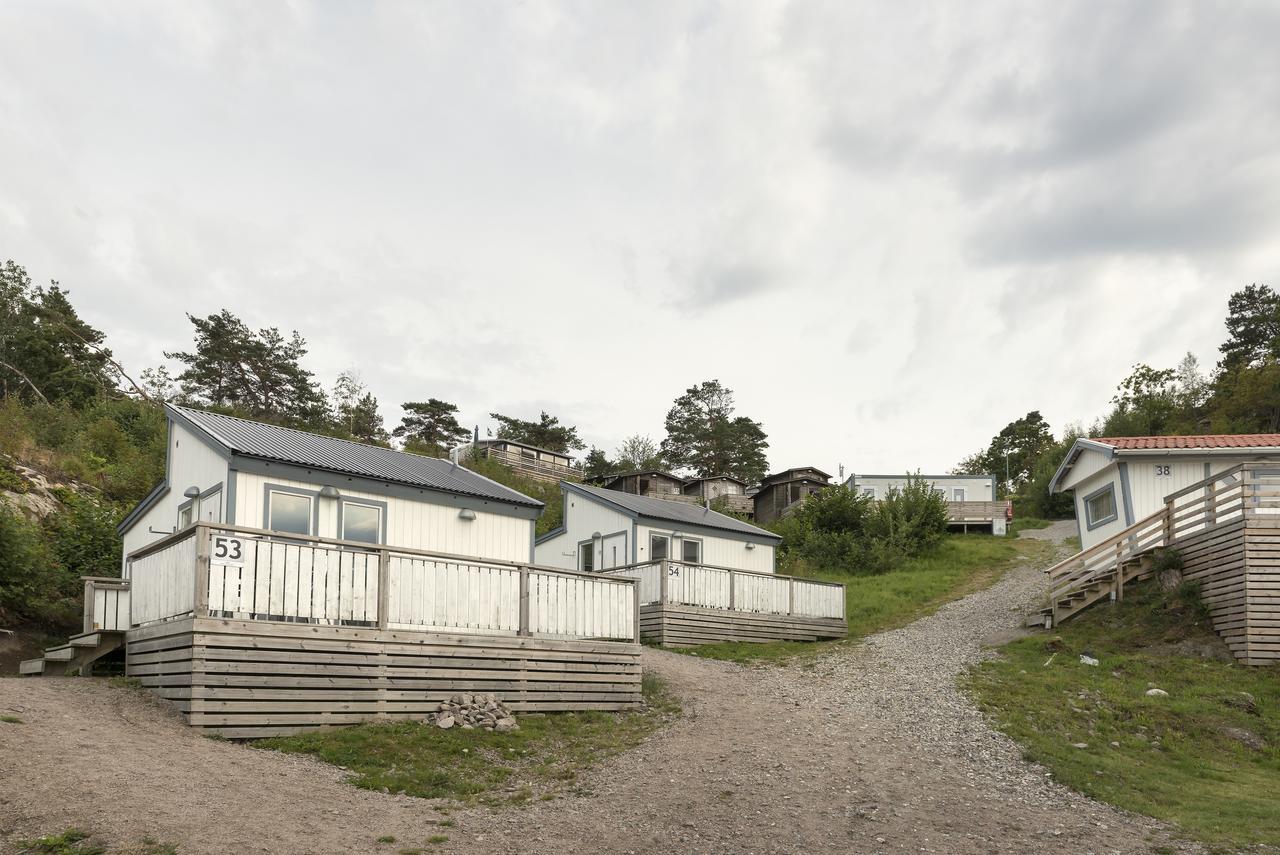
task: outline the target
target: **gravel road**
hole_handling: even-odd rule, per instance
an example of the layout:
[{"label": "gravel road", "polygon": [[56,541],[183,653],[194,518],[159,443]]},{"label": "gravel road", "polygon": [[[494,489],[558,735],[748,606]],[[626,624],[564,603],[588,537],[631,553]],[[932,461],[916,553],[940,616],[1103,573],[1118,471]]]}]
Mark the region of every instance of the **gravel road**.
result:
[{"label": "gravel road", "polygon": [[[993,585],[902,629],[884,633],[803,666],[746,667],[646,649],[644,664],[662,674],[685,704],[685,717],[638,748],[583,775],[584,793],[513,810],[455,809],[445,830],[430,802],[363,791],[344,784],[338,771],[308,759],[273,754],[197,737],[157,705],[92,680],[0,680],[0,711],[22,716],[25,725],[0,725],[0,839],[8,839],[78,826],[124,848],[149,837],[179,844],[181,853],[394,851],[400,846],[422,846],[425,851],[493,853],[1088,852],[1149,852],[1160,845],[1185,850],[1160,824],[1101,805],[1053,783],[1042,769],[1023,761],[1018,746],[992,730],[955,685],[961,670],[990,653],[984,644],[1008,637],[1043,590],[1043,576],[1033,568],[1018,568]],[[1035,532],[1042,539],[1074,534],[1074,526]],[[398,838],[393,848],[373,845],[382,834]],[[441,845],[422,844],[433,833],[451,838]]]}]

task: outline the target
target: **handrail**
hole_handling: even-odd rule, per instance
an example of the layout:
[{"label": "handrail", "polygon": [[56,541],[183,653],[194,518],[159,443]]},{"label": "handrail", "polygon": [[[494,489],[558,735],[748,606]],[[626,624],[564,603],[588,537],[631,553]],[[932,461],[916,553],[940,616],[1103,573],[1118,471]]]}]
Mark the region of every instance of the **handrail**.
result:
[{"label": "handrail", "polygon": [[1241,472],[1245,469],[1246,465],[1242,463],[1231,467],[1173,493],[1167,495],[1163,498],[1167,502],[1181,497],[1197,490],[1202,489],[1210,483]]},{"label": "handrail", "polygon": [[633,569],[658,564],[664,560],[673,565],[682,565],[729,572],[737,574],[801,581],[811,584],[844,588],[845,584],[779,573],[768,573],[697,562],[687,561],[680,559],[652,559],[645,561],[622,565],[597,572],[590,575],[606,575],[624,570]]}]

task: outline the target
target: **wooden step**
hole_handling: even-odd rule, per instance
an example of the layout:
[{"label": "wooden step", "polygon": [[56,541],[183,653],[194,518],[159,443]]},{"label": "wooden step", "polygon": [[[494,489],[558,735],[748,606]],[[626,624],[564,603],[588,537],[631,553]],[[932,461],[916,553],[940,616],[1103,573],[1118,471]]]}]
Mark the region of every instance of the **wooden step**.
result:
[{"label": "wooden step", "polygon": [[42,656],[41,658],[31,659],[20,662],[19,667],[19,675],[34,676],[43,675],[45,668],[45,661]]},{"label": "wooden step", "polygon": [[57,647],[46,649],[43,655],[44,660],[55,662],[67,662],[73,659],[77,651],[75,648],[68,644]]},{"label": "wooden step", "polygon": [[95,632],[93,633],[86,633],[73,637],[69,640],[68,644],[73,647],[93,648],[102,643],[102,634]]}]

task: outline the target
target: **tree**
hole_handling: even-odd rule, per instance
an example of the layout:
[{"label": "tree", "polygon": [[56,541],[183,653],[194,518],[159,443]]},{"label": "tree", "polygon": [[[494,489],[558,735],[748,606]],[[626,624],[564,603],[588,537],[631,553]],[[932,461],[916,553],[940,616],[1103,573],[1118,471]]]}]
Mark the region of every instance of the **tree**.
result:
[{"label": "tree", "polygon": [[332,395],[335,424],[341,431],[354,440],[371,444],[385,444],[389,438],[380,413],[377,399],[367,389],[357,371],[349,370],[341,373],[335,383]]},{"label": "tree", "polygon": [[584,458],[582,465],[582,472],[584,480],[600,480],[608,477],[622,470],[619,466],[608,459],[607,455],[602,449],[592,446]]},{"label": "tree", "polygon": [[576,427],[561,424],[558,418],[542,411],[538,422],[527,421],[497,413],[490,413],[490,417],[499,422],[497,437],[565,454],[586,448],[585,443],[579,438]]},{"label": "tree", "polygon": [[1037,461],[1054,442],[1051,431],[1039,411],[1032,411],[1025,416],[1006,425],[991,441],[987,449],[965,458],[957,469],[957,474],[992,474],[1002,481],[1002,494],[1007,495],[1020,490],[1028,481]]},{"label": "tree", "polygon": [[105,391],[115,390],[119,376],[118,367],[104,343],[104,334],[81,319],[70,301],[69,294],[53,281],[48,288],[33,287],[25,269],[9,259],[0,268],[0,397],[14,396],[23,401],[67,402],[79,408]]},{"label": "tree", "polygon": [[690,470],[702,477],[724,474],[732,475],[750,483],[758,481],[766,474],[768,465],[765,451],[768,447],[767,437],[760,423],[743,416],[734,417],[733,393],[717,380],[709,380],[686,390],[685,394],[676,399],[665,420],[667,435],[661,444],[661,454],[672,467]]},{"label": "tree", "polygon": [[623,471],[665,470],[666,465],[658,446],[650,437],[637,434],[627,438],[617,450],[615,461],[618,470]]},{"label": "tree", "polygon": [[1280,296],[1268,286],[1252,284],[1229,297],[1227,320],[1228,339],[1220,348],[1222,355],[1207,406],[1209,421],[1213,430],[1233,433],[1274,432],[1280,429]]},{"label": "tree", "polygon": [[1228,340],[1218,348],[1223,355],[1219,365],[1220,369],[1230,372],[1243,366],[1253,366],[1280,358],[1280,295],[1267,285],[1252,284],[1231,295],[1228,302],[1228,315],[1225,322],[1228,330]]},{"label": "tree", "polygon": [[435,398],[430,398],[424,402],[407,402],[401,405],[406,412],[401,424],[391,434],[396,437],[406,439],[406,449],[438,456],[467,439],[470,433],[457,421],[458,406]]},{"label": "tree", "polygon": [[253,331],[226,309],[204,318],[187,315],[195,329],[195,349],[190,352],[165,352],[165,357],[182,363],[185,367],[176,379],[181,383],[183,400],[195,403],[229,408],[256,418],[273,418],[295,426],[308,427],[322,426],[328,418],[327,401],[312,373],[301,366],[300,360],[307,353],[306,342],[295,330],[287,340],[275,326]]},{"label": "tree", "polygon": [[1155,369],[1145,364],[1136,365],[1128,377],[1122,381],[1112,399],[1113,409],[1104,421],[1101,430],[1107,436],[1143,436],[1191,433],[1196,431],[1206,396],[1206,385],[1194,356],[1188,353],[1176,369]]}]

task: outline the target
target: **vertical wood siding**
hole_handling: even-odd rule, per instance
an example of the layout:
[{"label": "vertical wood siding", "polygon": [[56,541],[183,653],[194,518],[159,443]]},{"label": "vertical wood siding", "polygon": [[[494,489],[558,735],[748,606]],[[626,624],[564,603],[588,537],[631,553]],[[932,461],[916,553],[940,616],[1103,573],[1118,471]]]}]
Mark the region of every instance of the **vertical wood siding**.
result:
[{"label": "vertical wood siding", "polygon": [[578,569],[577,551],[579,542],[589,539],[593,533],[598,532],[604,537],[620,531],[627,531],[626,555],[620,563],[632,563],[632,551],[631,534],[634,528],[631,518],[626,515],[576,494],[571,493],[566,496],[565,516],[564,520],[565,532],[553,538],[548,539],[536,545],[534,560],[538,565],[568,569]]},{"label": "vertical wood siding", "polygon": [[[746,549],[746,541],[733,539],[731,535],[719,536],[687,534],[688,538],[702,541],[702,563],[761,573],[775,573],[775,548],[771,545],[756,543],[753,549]],[[674,530],[672,526],[664,527],[640,525],[638,529],[638,562],[650,560],[649,550],[650,534],[656,534],[671,537]],[[678,560],[681,556],[679,538],[671,543],[671,558]]]},{"label": "vertical wood siding", "polygon": [[[449,505],[432,503],[430,492],[425,492],[421,501],[352,490],[338,484],[343,496],[352,499],[369,499],[387,503],[387,545],[444,553],[474,556],[507,561],[530,562],[534,520],[481,510],[475,512],[476,518],[470,521],[459,518],[459,508]],[[324,483],[297,481],[253,474],[237,473],[236,521],[240,526],[261,527],[264,523],[264,490],[268,483],[318,492]],[[319,499],[319,537],[337,538],[337,500]]]},{"label": "vertical wood siding", "polygon": [[191,536],[160,550],[133,561],[130,566],[131,610],[131,626],[137,626],[190,613],[194,610],[195,580],[195,537]]}]

